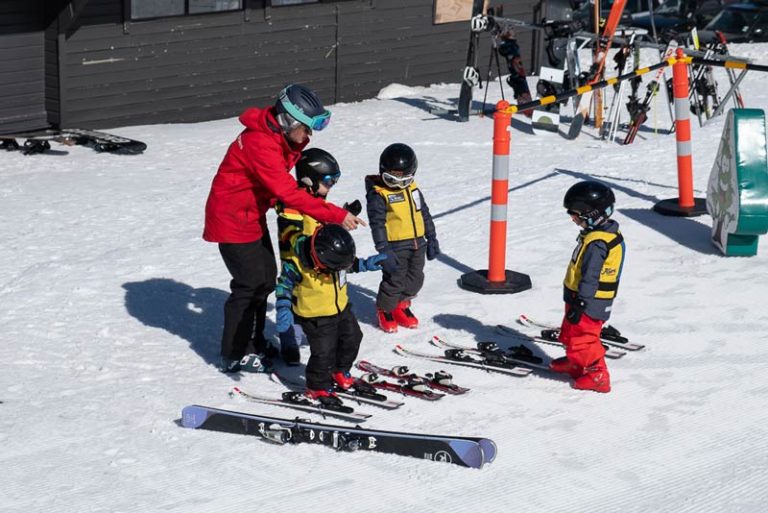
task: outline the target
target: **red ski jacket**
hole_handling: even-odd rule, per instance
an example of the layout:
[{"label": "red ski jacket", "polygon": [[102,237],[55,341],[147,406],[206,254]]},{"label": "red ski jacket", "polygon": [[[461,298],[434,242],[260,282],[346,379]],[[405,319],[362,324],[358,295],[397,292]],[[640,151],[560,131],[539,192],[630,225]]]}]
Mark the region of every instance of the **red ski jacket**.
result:
[{"label": "red ski jacket", "polygon": [[275,118],[274,107],[264,109],[252,108],[242,113],[238,120],[246,127],[230,146],[213,180],[206,205],[203,237],[206,241],[221,243],[245,243],[260,240],[266,230],[266,212],[278,199],[286,206],[311,216],[322,223],[341,223],[348,212],[309,194],[300,188],[289,172],[298,160],[305,145],[295,148],[290,145],[282,133]]}]

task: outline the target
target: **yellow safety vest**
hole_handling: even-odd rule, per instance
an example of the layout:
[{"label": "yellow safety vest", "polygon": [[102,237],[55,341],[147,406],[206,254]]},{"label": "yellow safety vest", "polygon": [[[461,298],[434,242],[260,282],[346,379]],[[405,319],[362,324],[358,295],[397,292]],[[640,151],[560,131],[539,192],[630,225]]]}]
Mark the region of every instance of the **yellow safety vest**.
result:
[{"label": "yellow safety vest", "polygon": [[608,254],[601,269],[597,292],[594,297],[598,299],[611,299],[616,298],[624,256],[623,236],[619,233],[613,233],[602,231],[591,231],[584,234],[580,234],[577,240],[578,242],[566,272],[563,286],[576,293],[582,278],[581,270],[584,256],[587,246],[591,243],[599,240],[605,242],[608,247]]},{"label": "yellow safety vest", "polygon": [[292,294],[293,312],[301,317],[318,317],[336,315],[342,312],[348,304],[347,281],[345,271],[330,273],[321,273],[302,265],[297,256],[292,255],[290,259],[296,267],[301,275],[301,279],[294,287]]},{"label": "yellow safety vest", "polygon": [[387,210],[385,222],[388,241],[392,242],[417,238],[424,236],[425,230],[423,216],[421,211],[423,202],[421,193],[414,180],[406,189],[394,190],[375,184],[374,189],[385,201]]},{"label": "yellow safety vest", "polygon": [[321,224],[311,216],[302,214],[296,210],[286,208],[277,210],[280,218],[277,223],[280,227],[279,238],[279,248],[281,260],[288,260],[292,255],[291,238],[298,233],[310,237],[314,234],[315,229]]}]

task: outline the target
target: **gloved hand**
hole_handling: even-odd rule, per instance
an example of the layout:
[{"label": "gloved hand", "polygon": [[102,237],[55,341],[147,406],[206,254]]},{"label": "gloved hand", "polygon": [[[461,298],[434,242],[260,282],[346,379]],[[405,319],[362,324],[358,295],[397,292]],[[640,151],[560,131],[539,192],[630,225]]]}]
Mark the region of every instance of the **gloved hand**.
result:
[{"label": "gloved hand", "polygon": [[355,272],[378,271],[382,270],[381,262],[387,259],[388,255],[385,253],[381,253],[379,254],[373,255],[367,258],[357,259]]},{"label": "gloved hand", "polygon": [[355,216],[358,216],[362,210],[362,206],[360,200],[356,200],[344,203],[343,208]]},{"label": "gloved hand", "polygon": [[393,274],[398,270],[399,266],[399,260],[397,256],[391,248],[388,247],[380,251],[380,254],[385,254],[386,258],[380,261],[381,263],[380,265],[383,271],[389,274]]},{"label": "gloved hand", "polygon": [[566,316],[566,320],[572,324],[578,324],[586,307],[586,303],[583,299],[577,298],[569,306]]},{"label": "gloved hand", "polygon": [[294,322],[294,318],[292,310],[292,302],[288,299],[278,299],[275,304],[276,308],[276,321],[278,333],[283,333],[288,331]]},{"label": "gloved hand", "polygon": [[427,239],[427,247],[426,254],[427,260],[434,260],[437,256],[441,254],[441,250],[440,249],[438,240],[436,238]]}]

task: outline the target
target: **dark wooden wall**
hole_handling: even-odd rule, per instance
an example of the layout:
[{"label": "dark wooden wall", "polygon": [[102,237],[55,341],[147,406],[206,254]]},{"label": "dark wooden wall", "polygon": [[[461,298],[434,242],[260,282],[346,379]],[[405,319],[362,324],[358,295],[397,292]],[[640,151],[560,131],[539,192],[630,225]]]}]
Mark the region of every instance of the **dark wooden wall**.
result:
[{"label": "dark wooden wall", "polygon": [[0,125],[5,133],[34,129],[47,125],[45,105],[44,21],[42,0],[1,0],[0,5]]},{"label": "dark wooden wall", "polygon": [[[246,0],[244,11],[133,21],[129,20],[129,0],[79,0],[75,23],[62,14],[45,34],[46,104],[49,122],[67,127],[80,126],[98,128],[152,123],[189,122],[237,116],[246,106],[272,104],[277,91],[287,83],[300,82],[315,88],[326,103],[347,102],[373,97],[387,84],[424,85],[440,82],[459,82],[465,60],[469,34],[467,22],[433,25],[433,0],[350,0],[271,8],[266,0]],[[504,7],[504,15],[531,20],[534,0],[491,1]],[[487,67],[491,39],[484,36],[479,59],[482,67]],[[530,54],[530,32],[522,32],[519,39],[526,59]],[[24,3],[32,0],[3,0],[0,5],[10,2]]]}]

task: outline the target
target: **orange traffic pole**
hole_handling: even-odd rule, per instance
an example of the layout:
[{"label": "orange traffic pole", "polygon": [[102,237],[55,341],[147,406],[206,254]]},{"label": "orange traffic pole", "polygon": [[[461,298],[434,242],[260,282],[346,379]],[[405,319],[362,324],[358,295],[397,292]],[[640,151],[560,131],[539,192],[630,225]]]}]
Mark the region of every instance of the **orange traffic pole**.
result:
[{"label": "orange traffic pole", "polygon": [[492,282],[503,282],[505,278],[507,216],[509,173],[509,158],[511,141],[510,128],[512,115],[506,111],[510,104],[504,100],[497,103],[497,109],[494,115],[492,182],[489,257],[488,280]]},{"label": "orange traffic pole", "polygon": [[509,161],[511,140],[510,131],[512,114],[509,103],[502,100],[497,103],[493,119],[494,124],[490,232],[488,270],[479,270],[467,273],[461,276],[458,284],[464,289],[485,294],[515,293],[530,289],[531,285],[530,276],[505,269],[506,253],[507,209],[509,190]]},{"label": "orange traffic pole", "polygon": [[705,199],[694,198],[693,188],[692,145],[689,93],[689,82],[687,61],[682,48],[678,48],[672,68],[673,74],[673,89],[677,156],[678,196],[675,200],[664,200],[654,205],[654,210],[664,215],[687,216],[696,216],[706,213]]}]

